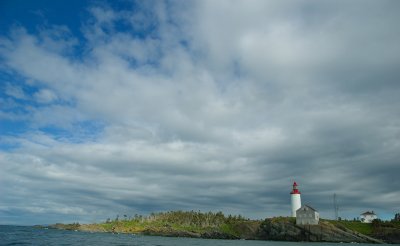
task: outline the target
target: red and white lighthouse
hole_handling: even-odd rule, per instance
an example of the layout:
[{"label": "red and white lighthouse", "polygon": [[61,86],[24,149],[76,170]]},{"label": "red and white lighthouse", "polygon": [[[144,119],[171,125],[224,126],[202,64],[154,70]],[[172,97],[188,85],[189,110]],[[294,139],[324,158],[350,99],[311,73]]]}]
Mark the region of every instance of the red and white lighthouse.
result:
[{"label": "red and white lighthouse", "polygon": [[296,182],[294,182],[293,185],[293,189],[290,194],[291,194],[291,201],[292,217],[296,217],[296,212],[301,206],[301,194],[297,187],[298,186]]}]

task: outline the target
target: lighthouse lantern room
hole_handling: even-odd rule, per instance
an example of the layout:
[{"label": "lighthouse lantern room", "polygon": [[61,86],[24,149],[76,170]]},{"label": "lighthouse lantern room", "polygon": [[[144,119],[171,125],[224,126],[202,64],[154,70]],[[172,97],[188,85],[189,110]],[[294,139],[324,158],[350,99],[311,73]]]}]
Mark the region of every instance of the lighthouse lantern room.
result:
[{"label": "lighthouse lantern room", "polygon": [[291,194],[291,201],[292,217],[296,217],[296,212],[301,206],[301,199],[300,194],[301,194],[297,187],[298,186],[296,182],[293,183],[293,188],[290,194]]}]

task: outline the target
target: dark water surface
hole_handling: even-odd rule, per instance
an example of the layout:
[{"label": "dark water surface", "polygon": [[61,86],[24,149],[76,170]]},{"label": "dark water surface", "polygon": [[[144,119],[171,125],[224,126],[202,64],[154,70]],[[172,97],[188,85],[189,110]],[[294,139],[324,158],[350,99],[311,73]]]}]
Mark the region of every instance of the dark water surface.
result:
[{"label": "dark water surface", "polygon": [[94,233],[74,231],[69,231],[49,229],[41,229],[33,227],[23,226],[4,226],[0,225],[0,245],[94,245],[98,246],[113,245],[157,246],[182,246],[186,245],[205,246],[264,246],[339,246],[340,244],[323,243],[285,242],[262,241],[228,240],[196,239],[188,238],[161,237],[126,234]]}]

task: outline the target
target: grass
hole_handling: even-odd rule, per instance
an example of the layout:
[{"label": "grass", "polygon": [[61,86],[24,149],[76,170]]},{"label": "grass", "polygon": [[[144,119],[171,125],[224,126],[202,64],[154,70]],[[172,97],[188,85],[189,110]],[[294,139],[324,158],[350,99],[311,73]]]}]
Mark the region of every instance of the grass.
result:
[{"label": "grass", "polygon": [[101,223],[96,225],[101,228],[102,228],[106,231],[112,232],[114,227],[116,231],[131,232],[142,232],[148,229],[159,230],[185,231],[197,233],[203,233],[207,231],[216,230],[228,233],[233,235],[237,234],[229,223],[223,223],[218,226],[203,226],[192,224],[170,223],[172,222],[161,221],[157,220],[151,221],[143,220],[145,221],[131,220],[122,220],[118,221],[113,221],[106,223]]},{"label": "grass", "polygon": [[293,224],[297,223],[296,222],[296,218],[292,217],[285,217],[279,216],[281,217],[275,217],[271,218],[271,221],[274,222],[289,222]]},{"label": "grass", "polygon": [[359,222],[360,221],[343,221],[345,220],[339,221],[330,220],[328,221],[336,226],[341,227],[341,226],[360,233],[371,236],[373,233],[373,229],[372,224]]},{"label": "grass", "polygon": [[239,234],[235,228],[236,223],[240,222],[242,223],[249,220],[239,215],[237,216],[226,216],[221,212],[214,213],[212,212],[204,213],[193,211],[171,211],[167,212],[153,213],[148,216],[135,215],[135,217],[127,219],[125,214],[125,219],[119,219],[112,220],[108,219],[107,222],[96,224],[96,227],[105,231],[132,232],[143,232],[147,230],[154,231],[174,231],[200,233],[215,231],[223,232],[232,235]]},{"label": "grass", "polygon": [[239,232],[237,232],[234,228],[232,224],[222,224],[219,229],[223,232],[227,234],[237,236],[237,237],[239,236]]}]

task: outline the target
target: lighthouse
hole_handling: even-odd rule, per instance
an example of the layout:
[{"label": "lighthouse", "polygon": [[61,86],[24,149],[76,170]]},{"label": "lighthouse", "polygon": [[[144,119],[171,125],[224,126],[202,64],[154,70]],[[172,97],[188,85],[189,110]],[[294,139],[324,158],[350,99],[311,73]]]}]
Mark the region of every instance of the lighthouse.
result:
[{"label": "lighthouse", "polygon": [[290,194],[291,194],[291,201],[292,217],[296,217],[296,212],[301,206],[301,198],[300,193],[297,187],[298,186],[296,182],[294,182],[293,185],[293,189]]}]

